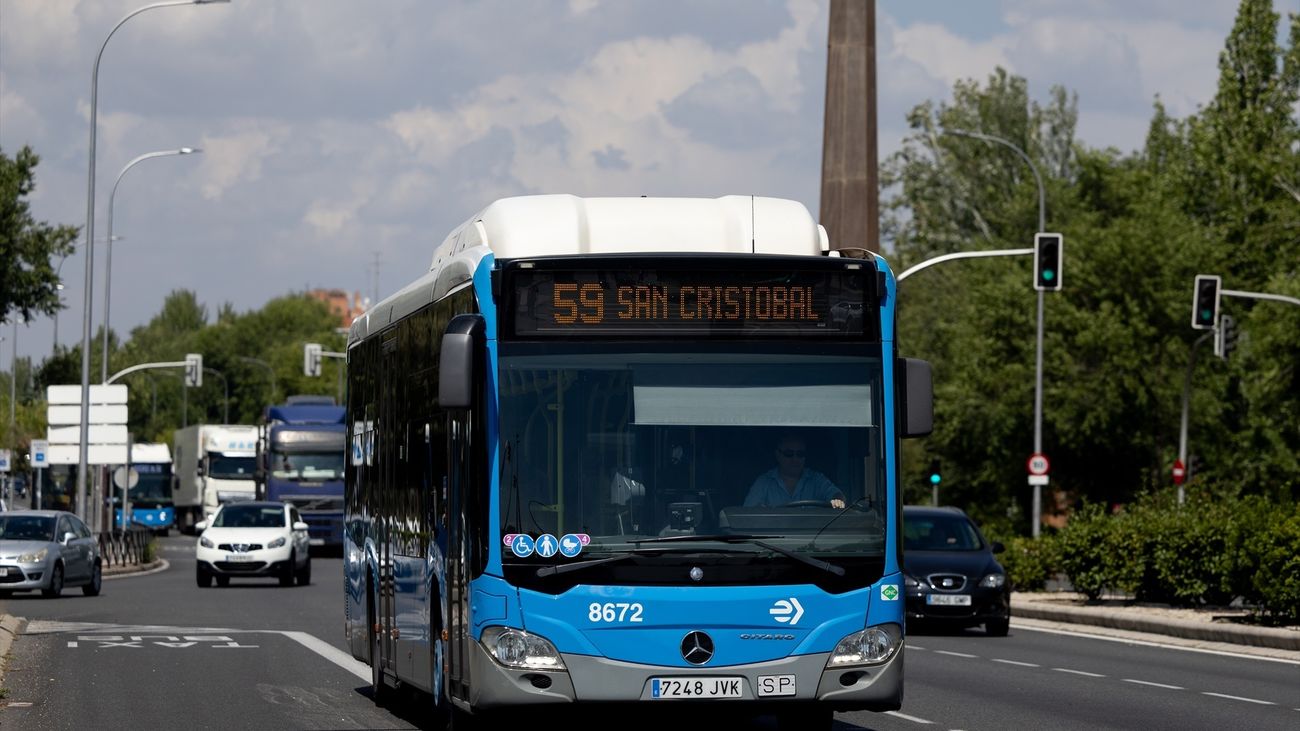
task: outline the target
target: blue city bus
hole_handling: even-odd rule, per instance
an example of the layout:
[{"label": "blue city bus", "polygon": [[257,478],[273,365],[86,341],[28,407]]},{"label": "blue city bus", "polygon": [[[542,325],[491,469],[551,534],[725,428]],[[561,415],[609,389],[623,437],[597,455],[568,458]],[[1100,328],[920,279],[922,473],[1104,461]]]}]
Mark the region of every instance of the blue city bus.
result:
[{"label": "blue city bus", "polygon": [[263,424],[259,428],[257,478],[259,499],[286,502],[295,506],[308,526],[310,545],[337,549],[342,546],[344,471],[347,444],[345,421],[345,407],[337,405],[330,396],[289,396],[285,404],[267,407]]},{"label": "blue city bus", "polygon": [[[896,355],[894,276],[882,258],[840,258],[801,203],[736,195],[717,199],[581,198],[556,195],[500,199],[455,230],[434,253],[429,272],[371,309],[351,327],[347,351],[349,452],[345,501],[345,634],[353,657],[369,663],[377,703],[398,685],[427,692],[430,713],[452,724],[498,713],[623,704],[648,712],[774,713],[784,726],[830,728],[834,711],[899,709],[903,694],[904,605],[901,548],[900,438],[928,434],[932,415],[929,364]],[[806,461],[833,490],[784,504],[759,504],[750,497],[772,473],[777,453]]]},{"label": "blue city bus", "polygon": [[135,473],[135,485],[127,489],[128,517],[125,523],[121,506],[121,476],[127,474],[127,470],[113,471],[113,490],[109,502],[114,505],[115,525],[121,527],[126,524],[148,529],[166,537],[175,524],[175,512],[172,491],[173,474],[170,448],[165,443],[132,443],[131,448],[131,463],[128,468]]}]

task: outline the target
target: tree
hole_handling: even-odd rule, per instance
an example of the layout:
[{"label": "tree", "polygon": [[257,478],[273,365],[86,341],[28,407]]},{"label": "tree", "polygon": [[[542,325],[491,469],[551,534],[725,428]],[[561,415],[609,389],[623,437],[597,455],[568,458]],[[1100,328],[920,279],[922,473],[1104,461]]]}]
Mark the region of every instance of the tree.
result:
[{"label": "tree", "polygon": [[71,254],[80,229],[74,226],[54,226],[33,220],[26,197],[35,189],[34,173],[39,157],[25,145],[12,160],[0,150],[0,261],[6,262],[0,269],[0,319],[8,321],[17,313],[25,320],[37,313],[52,315],[62,306],[57,293],[58,278],[50,260]]}]

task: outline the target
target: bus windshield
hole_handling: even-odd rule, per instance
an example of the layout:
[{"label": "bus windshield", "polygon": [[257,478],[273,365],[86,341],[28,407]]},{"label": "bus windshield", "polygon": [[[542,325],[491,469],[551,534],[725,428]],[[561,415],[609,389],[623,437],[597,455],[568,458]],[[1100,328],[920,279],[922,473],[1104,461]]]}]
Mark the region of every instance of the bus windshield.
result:
[{"label": "bus windshield", "polygon": [[138,473],[138,482],[129,492],[131,502],[138,507],[147,508],[170,506],[172,502],[171,471],[170,464],[135,464],[131,466]]},{"label": "bus windshield", "polygon": [[524,533],[535,540],[548,534],[560,540],[565,554],[504,549],[505,563],[552,563],[632,551],[666,556],[684,549],[720,555],[767,552],[735,537],[753,536],[770,545],[834,560],[884,556],[885,475],[881,428],[882,390],[878,344],[677,342],[671,343],[502,343],[500,365],[501,537]]},{"label": "bus windshield", "polygon": [[273,451],[270,455],[272,477],[297,482],[317,482],[342,479],[344,468],[344,454],[340,449],[322,453]]}]

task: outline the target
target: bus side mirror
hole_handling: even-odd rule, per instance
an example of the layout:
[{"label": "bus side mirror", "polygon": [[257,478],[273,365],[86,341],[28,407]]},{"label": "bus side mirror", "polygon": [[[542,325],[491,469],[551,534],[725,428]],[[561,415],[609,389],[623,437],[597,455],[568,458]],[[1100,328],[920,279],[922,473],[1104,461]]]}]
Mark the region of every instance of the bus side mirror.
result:
[{"label": "bus side mirror", "polygon": [[901,412],[903,416],[902,433],[903,438],[919,437],[929,435],[933,428],[933,393],[931,364],[927,361],[911,358],[902,358],[903,368],[898,369],[903,381],[899,390],[902,399]]},{"label": "bus side mirror", "polygon": [[442,337],[439,360],[439,405],[445,409],[466,409],[471,407],[477,384],[475,362],[485,328],[482,316],[475,314],[463,314],[452,317]]}]

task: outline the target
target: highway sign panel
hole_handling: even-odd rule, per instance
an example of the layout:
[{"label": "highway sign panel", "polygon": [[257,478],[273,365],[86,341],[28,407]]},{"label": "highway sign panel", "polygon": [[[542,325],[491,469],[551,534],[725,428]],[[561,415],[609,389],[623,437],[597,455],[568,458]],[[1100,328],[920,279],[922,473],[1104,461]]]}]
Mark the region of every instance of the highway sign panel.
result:
[{"label": "highway sign panel", "polygon": [[1050,469],[1050,462],[1045,454],[1039,453],[1035,453],[1029,457],[1026,464],[1029,475],[1045,475],[1049,473]]}]

